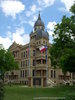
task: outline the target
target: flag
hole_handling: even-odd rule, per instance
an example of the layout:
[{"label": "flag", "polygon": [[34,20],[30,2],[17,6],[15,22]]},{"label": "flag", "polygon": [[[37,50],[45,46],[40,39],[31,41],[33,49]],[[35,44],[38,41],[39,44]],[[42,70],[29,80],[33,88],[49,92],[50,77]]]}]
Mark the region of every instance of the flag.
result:
[{"label": "flag", "polygon": [[43,46],[39,48],[40,52],[46,51],[47,50],[47,46]]}]

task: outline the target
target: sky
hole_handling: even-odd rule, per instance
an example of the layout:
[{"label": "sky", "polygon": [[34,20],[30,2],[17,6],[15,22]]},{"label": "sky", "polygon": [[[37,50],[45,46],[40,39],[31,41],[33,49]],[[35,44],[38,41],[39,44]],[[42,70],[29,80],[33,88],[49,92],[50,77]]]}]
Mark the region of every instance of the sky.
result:
[{"label": "sky", "polygon": [[63,15],[67,15],[65,16],[70,17],[71,15],[70,11],[69,10],[72,5],[73,5],[74,1],[75,0],[0,0],[0,44],[2,44],[5,49],[8,49],[11,44],[15,41],[16,43],[24,45],[30,41],[30,39],[29,35],[34,28],[34,24],[38,17],[39,11],[40,11],[41,18],[45,25],[45,30],[47,30],[49,34],[49,41],[51,44],[53,39],[52,35],[54,30],[54,26],[58,23],[60,23],[63,16]]}]

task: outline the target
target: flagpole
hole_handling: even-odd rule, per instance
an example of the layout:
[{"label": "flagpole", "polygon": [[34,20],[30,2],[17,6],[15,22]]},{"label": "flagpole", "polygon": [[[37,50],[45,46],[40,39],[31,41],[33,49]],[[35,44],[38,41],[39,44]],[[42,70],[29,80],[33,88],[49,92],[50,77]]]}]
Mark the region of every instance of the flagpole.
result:
[{"label": "flagpole", "polygon": [[[36,48],[35,51],[35,77],[37,77],[36,65]],[[35,87],[36,89],[36,85],[35,83]]]},{"label": "flagpole", "polygon": [[47,61],[47,45],[43,46],[39,48],[40,52],[41,52],[45,51],[45,55],[46,63],[46,87],[47,85],[48,74],[48,70]]},{"label": "flagpole", "polygon": [[47,87],[47,83],[48,75],[48,71],[47,60],[47,47],[46,49],[46,85]]}]

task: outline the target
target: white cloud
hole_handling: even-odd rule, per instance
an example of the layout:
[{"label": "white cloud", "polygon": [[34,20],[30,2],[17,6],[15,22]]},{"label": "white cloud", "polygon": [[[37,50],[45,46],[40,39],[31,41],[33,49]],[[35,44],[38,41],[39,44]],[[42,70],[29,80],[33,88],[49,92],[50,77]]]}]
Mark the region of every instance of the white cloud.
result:
[{"label": "white cloud", "polygon": [[53,31],[49,30],[48,29],[49,36],[51,36],[55,33]]},{"label": "white cloud", "polygon": [[37,19],[37,15],[33,15],[33,21],[36,21]]},{"label": "white cloud", "polygon": [[64,3],[65,7],[64,9],[67,11],[69,11],[70,7],[73,5],[75,0],[61,0],[62,3]]},{"label": "white cloud", "polygon": [[31,24],[29,25],[34,26],[34,22],[37,20],[36,13],[39,11],[41,11],[45,9],[45,8],[50,6],[53,5],[55,0],[37,0],[37,4],[32,4],[34,5],[30,6],[29,10],[26,11],[26,15],[29,19],[28,24]]},{"label": "white cloud", "polygon": [[67,10],[63,7],[57,9],[61,11],[63,12],[66,12]]},{"label": "white cloud", "polygon": [[26,16],[29,17],[38,11],[41,11],[45,9],[43,8],[53,5],[55,0],[37,0],[37,4],[38,5],[34,4],[30,7],[29,11],[26,12]]},{"label": "white cloud", "polygon": [[24,34],[24,27],[23,27],[16,29],[16,32],[14,33],[12,33],[12,42],[14,42],[14,41],[20,44],[23,44],[24,46],[24,44],[29,42],[29,34]]},{"label": "white cloud", "polygon": [[17,28],[16,30],[16,34],[23,35],[24,33],[24,27],[20,27],[22,28]]},{"label": "white cloud", "polygon": [[12,38],[12,34],[9,30],[7,33],[7,37],[10,38]]},{"label": "white cloud", "polygon": [[26,38],[28,38],[26,34],[26,37],[24,38],[25,33],[24,35],[24,28],[22,27],[17,29],[16,28],[16,32],[12,34],[12,39],[13,43],[14,41],[20,44],[24,44]]},{"label": "white cloud", "polygon": [[10,29],[11,29],[11,26],[8,25],[7,28]]},{"label": "white cloud", "polygon": [[24,27],[20,27],[22,28],[17,28],[15,32],[14,33],[10,32],[7,32],[7,36],[5,38],[1,37],[0,38],[0,44],[4,44],[3,45],[6,50],[15,40],[16,43],[24,45],[25,44],[29,42],[29,34],[25,34],[24,31]]},{"label": "white cloud", "polygon": [[47,7],[53,5],[55,0],[37,0],[37,1],[41,7],[42,6]]},{"label": "white cloud", "polygon": [[8,37],[4,38],[0,36],[0,44],[2,44],[5,49],[9,49],[7,48],[11,45],[11,41]]},{"label": "white cloud", "polygon": [[52,43],[53,41],[53,36],[52,35],[54,34],[53,30],[54,32],[54,28],[57,23],[54,21],[53,22],[49,22],[47,25],[47,30],[49,34],[49,40],[50,38],[49,42]]},{"label": "white cloud", "polygon": [[37,15],[33,15],[32,18],[28,21],[29,22],[27,23],[33,27],[35,22],[37,19]]},{"label": "white cloud", "polygon": [[17,1],[9,0],[3,0],[5,1],[1,1],[1,3],[0,7],[1,7],[3,12],[4,12],[6,16],[13,16],[11,17],[16,18],[16,14],[18,14],[22,12],[25,8],[25,4],[24,6],[21,1]]},{"label": "white cloud", "polygon": [[34,12],[36,11],[36,5],[35,4],[31,6],[31,11]]},{"label": "white cloud", "polygon": [[32,21],[27,22],[30,24],[28,25],[34,26],[34,22]]},{"label": "white cloud", "polygon": [[50,30],[54,30],[54,28],[56,24],[55,20],[54,22],[49,22],[47,26],[48,29]]},{"label": "white cloud", "polygon": [[34,14],[37,13],[35,12],[39,10],[39,7],[34,4],[30,7],[29,11],[26,12],[26,16],[29,17]]},{"label": "white cloud", "polygon": [[27,11],[26,14],[27,17],[31,16],[32,12],[31,14],[31,11]]}]

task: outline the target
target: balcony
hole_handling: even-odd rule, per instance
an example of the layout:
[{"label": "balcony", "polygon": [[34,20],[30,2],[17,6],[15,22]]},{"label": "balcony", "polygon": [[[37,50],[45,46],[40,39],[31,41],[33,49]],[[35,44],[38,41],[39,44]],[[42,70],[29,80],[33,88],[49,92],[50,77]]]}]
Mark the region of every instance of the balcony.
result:
[{"label": "balcony", "polygon": [[43,78],[41,77],[46,77],[46,70],[33,70],[33,75],[34,79],[35,77],[39,78],[37,77]]},{"label": "balcony", "polygon": [[36,64],[36,69],[38,67],[42,68],[46,68],[47,65],[45,64]]},{"label": "balcony", "polygon": [[46,59],[46,54],[44,53],[37,52],[36,55],[36,59],[40,59],[41,58]]}]

